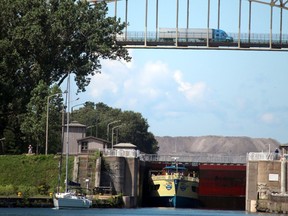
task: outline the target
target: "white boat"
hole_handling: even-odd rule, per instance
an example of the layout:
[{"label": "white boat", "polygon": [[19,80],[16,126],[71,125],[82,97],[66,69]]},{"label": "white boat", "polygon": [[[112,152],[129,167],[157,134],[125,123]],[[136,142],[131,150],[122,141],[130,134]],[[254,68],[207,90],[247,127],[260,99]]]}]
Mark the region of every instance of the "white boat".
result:
[{"label": "white boat", "polygon": [[[68,175],[68,167],[69,147],[69,124],[70,118],[69,120],[70,100],[70,73],[69,73],[67,81],[68,98],[65,99],[68,103],[67,110],[68,108],[67,117],[67,130],[66,151],[66,171],[65,188],[65,192],[61,193],[60,191],[59,193],[59,184],[58,187],[57,192],[53,197],[53,201],[55,209],[75,209],[88,208],[92,206],[92,201],[85,196],[79,195],[73,192],[69,191],[68,186],[69,186]],[[60,169],[61,171],[61,166]]]},{"label": "white boat", "polygon": [[70,192],[65,192],[67,193],[57,193],[55,194],[53,199],[54,207],[57,209],[69,209],[74,208],[72,209],[90,208],[92,205],[92,201],[85,197],[84,196],[76,195]]}]

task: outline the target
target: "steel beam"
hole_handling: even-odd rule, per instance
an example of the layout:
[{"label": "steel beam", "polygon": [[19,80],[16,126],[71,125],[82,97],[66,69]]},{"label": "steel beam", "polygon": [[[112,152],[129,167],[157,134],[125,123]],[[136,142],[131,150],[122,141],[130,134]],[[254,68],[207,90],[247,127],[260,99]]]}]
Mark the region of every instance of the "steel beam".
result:
[{"label": "steel beam", "polygon": [[239,0],[239,12],[238,19],[239,17],[238,24],[238,48],[242,47],[241,46],[241,22],[242,8],[242,0]]},{"label": "steel beam", "polygon": [[145,13],[145,28],[144,35],[145,39],[144,37],[144,43],[146,47],[147,45],[147,32],[148,18],[148,0],[146,0]]},{"label": "steel beam", "polygon": [[209,35],[210,21],[210,0],[208,0],[208,5],[207,20],[207,47],[209,47]]},{"label": "steel beam", "polygon": [[217,28],[220,29],[220,3],[221,5],[220,0],[218,0],[218,19]]},{"label": "steel beam", "polygon": [[288,6],[285,6],[288,4],[288,0],[270,0],[270,2],[267,2],[259,0],[249,0],[247,1],[259,3],[262,4],[264,4],[280,8],[287,10],[288,10]]}]

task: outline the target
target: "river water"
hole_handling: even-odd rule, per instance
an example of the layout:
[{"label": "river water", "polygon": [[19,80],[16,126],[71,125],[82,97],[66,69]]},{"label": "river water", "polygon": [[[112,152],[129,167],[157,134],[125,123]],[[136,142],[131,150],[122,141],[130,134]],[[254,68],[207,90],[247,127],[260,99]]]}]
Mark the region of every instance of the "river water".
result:
[{"label": "river water", "polygon": [[0,208],[0,216],[61,216],[98,216],[96,215],[105,216],[117,216],[130,215],[153,216],[159,215],[168,216],[190,216],[188,215],[195,216],[245,216],[251,215],[260,216],[284,216],[284,214],[275,214],[261,213],[249,214],[243,211],[224,211],[210,210],[188,209],[161,208],[146,208],[124,209],[112,209],[108,208],[104,209],[98,209],[96,208],[80,210],[59,210],[48,208]]}]

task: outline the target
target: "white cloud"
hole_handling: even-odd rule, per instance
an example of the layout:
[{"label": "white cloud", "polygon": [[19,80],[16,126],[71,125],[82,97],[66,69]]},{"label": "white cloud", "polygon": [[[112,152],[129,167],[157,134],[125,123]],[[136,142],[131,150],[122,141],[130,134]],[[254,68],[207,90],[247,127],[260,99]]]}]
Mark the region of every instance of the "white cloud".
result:
[{"label": "white cloud", "polygon": [[192,84],[183,80],[182,74],[180,71],[176,71],[174,74],[174,79],[177,83],[179,85],[178,87],[178,91],[182,93],[189,101],[193,103],[201,101],[204,97],[208,89],[207,85],[203,82],[198,82],[194,84]]},{"label": "white cloud", "polygon": [[93,98],[97,98],[101,97],[104,93],[108,91],[108,92],[117,93],[118,91],[118,87],[109,74],[107,74],[101,73],[103,74],[98,74],[95,76],[93,78],[91,82],[89,87],[87,88],[89,93]]},{"label": "white cloud", "polygon": [[103,61],[102,66],[102,73],[92,77],[91,82],[87,90],[91,97],[90,100],[102,101],[111,106],[121,107],[122,109],[126,109],[140,111],[145,107],[153,107],[164,101],[173,94],[173,88],[175,93],[176,86],[175,86],[171,88],[171,83],[173,83],[173,75],[167,64],[160,61],[152,61],[146,62],[143,66],[135,65],[132,58],[132,64],[125,64],[119,61]]},{"label": "white cloud", "polygon": [[265,123],[269,124],[277,122],[277,119],[273,113],[265,113],[260,116],[260,120]]}]

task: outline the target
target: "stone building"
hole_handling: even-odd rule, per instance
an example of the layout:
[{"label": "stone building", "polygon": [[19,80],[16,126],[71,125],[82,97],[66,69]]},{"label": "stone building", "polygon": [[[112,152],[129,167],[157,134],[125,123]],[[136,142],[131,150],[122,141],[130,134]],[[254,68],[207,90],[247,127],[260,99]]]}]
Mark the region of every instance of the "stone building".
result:
[{"label": "stone building", "polygon": [[86,134],[87,126],[79,123],[79,122],[74,121],[69,124],[69,138],[68,140],[67,131],[67,125],[65,125],[64,130],[63,153],[64,152],[66,152],[67,140],[69,145],[68,150],[69,155],[73,155],[84,154],[88,153],[89,151],[102,150],[107,147],[111,143],[106,140],[91,136],[86,137]]}]

